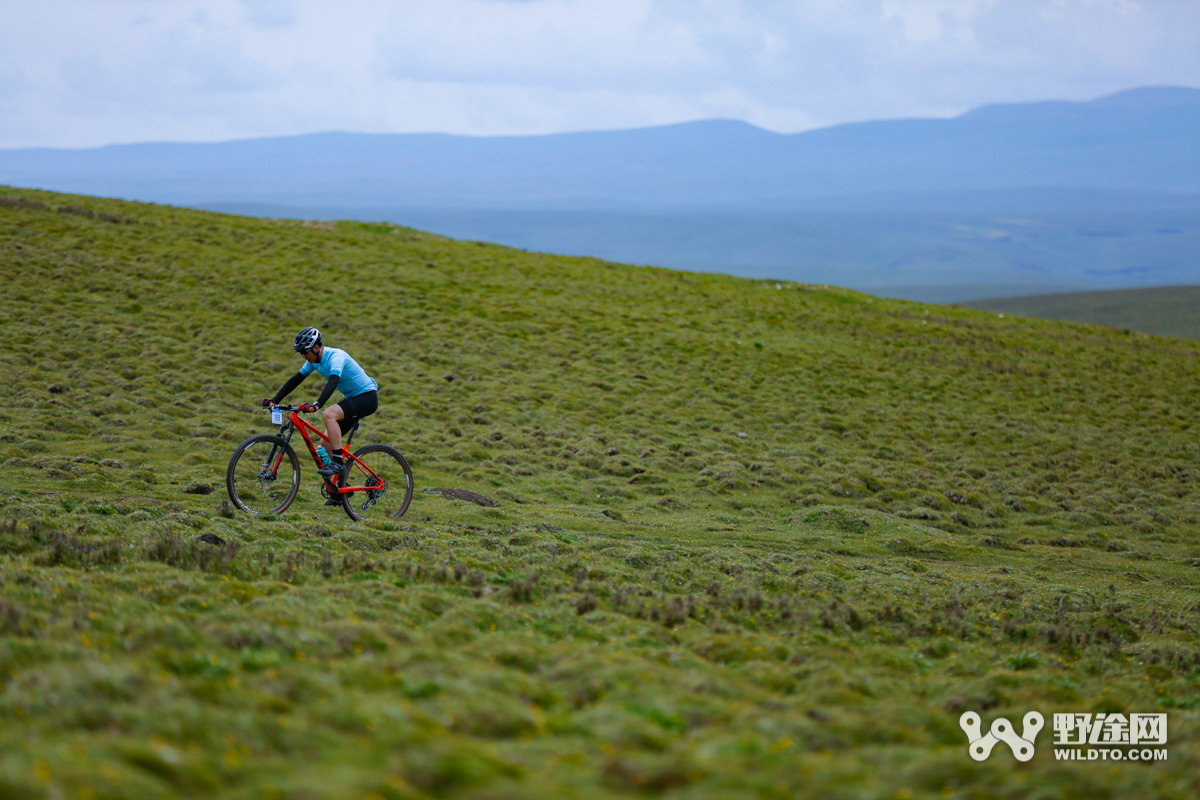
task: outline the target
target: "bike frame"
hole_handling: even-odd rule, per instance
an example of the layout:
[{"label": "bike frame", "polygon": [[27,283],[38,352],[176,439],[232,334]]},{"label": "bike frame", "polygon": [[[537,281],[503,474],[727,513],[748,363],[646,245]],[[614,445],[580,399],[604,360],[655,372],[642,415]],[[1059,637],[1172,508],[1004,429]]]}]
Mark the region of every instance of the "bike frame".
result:
[{"label": "bike frame", "polygon": [[[308,432],[315,434],[328,446],[329,442],[328,435],[303,419],[298,411],[292,411],[287,419],[280,427],[278,434],[289,446],[292,435],[299,430],[318,469],[325,467]],[[348,494],[361,491],[378,490],[387,483],[363,462],[349,452],[349,445],[357,428],[357,424],[351,429],[343,447],[343,458],[345,462],[357,464],[366,474],[374,478],[380,484],[374,487],[356,486],[336,487],[329,478],[324,478],[326,489],[334,495]],[[285,453],[281,450],[274,458],[269,467],[273,475],[277,472]]]}]

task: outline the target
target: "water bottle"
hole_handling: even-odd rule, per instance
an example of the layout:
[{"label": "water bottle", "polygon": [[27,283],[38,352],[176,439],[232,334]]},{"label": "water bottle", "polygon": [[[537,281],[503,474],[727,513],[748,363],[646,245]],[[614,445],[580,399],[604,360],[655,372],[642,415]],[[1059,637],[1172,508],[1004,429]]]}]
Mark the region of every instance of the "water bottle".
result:
[{"label": "water bottle", "polygon": [[331,463],[331,459],[327,452],[323,446],[316,447],[317,453],[321,460],[323,467],[329,467]]}]

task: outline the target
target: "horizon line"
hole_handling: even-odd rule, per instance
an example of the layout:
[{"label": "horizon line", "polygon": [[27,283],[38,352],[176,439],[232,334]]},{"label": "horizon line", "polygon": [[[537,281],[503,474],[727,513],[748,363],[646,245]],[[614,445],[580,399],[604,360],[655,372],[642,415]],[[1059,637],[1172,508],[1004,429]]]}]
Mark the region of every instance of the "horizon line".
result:
[{"label": "horizon line", "polygon": [[1054,99],[989,103],[973,107],[949,116],[918,116],[873,118],[846,121],[789,132],[773,130],[742,119],[723,117],[707,117],[660,124],[617,128],[606,128],[519,134],[478,134],[437,131],[378,132],[368,131],[324,130],[299,133],[271,134],[205,141],[149,140],[118,142],[82,147],[27,146],[19,147],[0,147],[0,152],[32,151],[83,152],[114,148],[156,146],[176,146],[183,147],[212,146],[324,136],[403,137],[439,137],[473,139],[526,139],[640,132],[708,123],[732,123],[777,136],[797,136],[851,126],[890,122],[923,121],[939,122],[956,120],[985,109],[1053,104],[1076,105],[1087,105],[1138,92],[1171,90],[1200,93],[1200,88],[1178,85],[1157,85],[1132,87],[1081,101]]}]

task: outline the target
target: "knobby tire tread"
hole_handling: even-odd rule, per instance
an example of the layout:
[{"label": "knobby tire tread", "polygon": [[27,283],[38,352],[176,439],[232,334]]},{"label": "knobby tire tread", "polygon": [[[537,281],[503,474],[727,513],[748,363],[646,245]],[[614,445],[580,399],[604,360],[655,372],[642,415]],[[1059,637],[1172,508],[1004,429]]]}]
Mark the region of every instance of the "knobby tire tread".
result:
[{"label": "knobby tire tread", "polygon": [[[363,447],[354,452],[354,457],[361,458],[365,455],[374,452],[383,452],[395,458],[401,467],[405,476],[405,496],[399,509],[387,517],[391,519],[398,519],[405,514],[411,502],[414,491],[414,483],[411,469],[407,461],[399,450],[389,445],[381,444],[372,444]],[[358,497],[360,493],[355,492],[341,495],[343,509],[352,520],[361,521],[365,519],[354,508],[352,504],[354,498]],[[352,464],[350,472],[355,471]],[[345,482],[338,485],[345,486]]]},{"label": "knobby tire tread", "polygon": [[235,469],[245,450],[255,443],[268,442],[282,447],[287,460],[291,465],[292,484],[289,492],[283,503],[266,513],[280,513],[288,508],[297,496],[300,485],[299,460],[290,445],[277,435],[267,434],[258,434],[245,439],[235,451],[227,467],[226,478],[227,492],[235,507],[245,512],[253,514],[261,513],[250,509],[239,499],[234,485],[235,479]]}]

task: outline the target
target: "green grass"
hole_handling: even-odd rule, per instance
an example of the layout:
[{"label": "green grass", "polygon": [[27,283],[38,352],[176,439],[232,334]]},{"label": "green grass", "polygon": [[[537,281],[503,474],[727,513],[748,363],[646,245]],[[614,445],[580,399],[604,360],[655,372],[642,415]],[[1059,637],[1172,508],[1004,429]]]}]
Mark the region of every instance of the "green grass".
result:
[{"label": "green grass", "polygon": [[[5,188],[0,193],[1,342],[10,391],[0,410],[0,715],[0,797],[558,798],[657,795],[674,798],[1193,797],[1199,792],[1200,562],[1196,482],[1196,344],[1115,330],[874,298],[841,289],[639,268],[446,239],[388,225],[272,221]],[[222,497],[225,464],[240,439],[271,428],[257,404],[299,366],[290,339],[307,323],[353,354],[381,384],[381,406],[359,440],[395,443],[412,461],[419,492],[403,520],[355,524],[321,503],[310,463],[298,501],[278,520],[233,514]],[[1169,712],[1170,761],[1151,764],[1053,761],[1051,712]],[[986,763],[970,761],[957,718],[965,709],[1016,720],[1033,708],[1048,716],[1034,761],[1019,765],[1001,745]],[[494,509],[441,498],[432,487],[471,489],[499,501]],[[320,387],[310,380],[294,397],[312,400]]]},{"label": "green grass", "polygon": [[968,307],[1038,318],[1104,325],[1159,335],[1200,340],[1200,286],[1170,286],[1153,288],[1041,295],[1006,298],[993,298],[963,303]]}]

